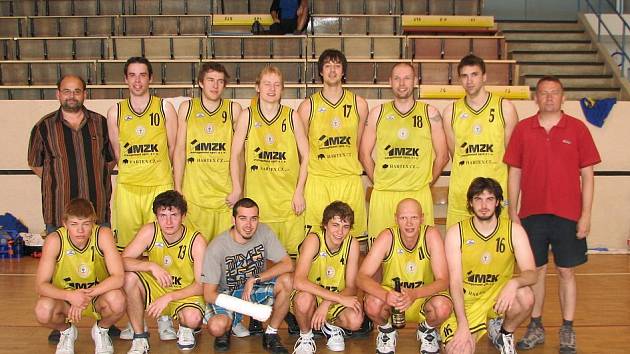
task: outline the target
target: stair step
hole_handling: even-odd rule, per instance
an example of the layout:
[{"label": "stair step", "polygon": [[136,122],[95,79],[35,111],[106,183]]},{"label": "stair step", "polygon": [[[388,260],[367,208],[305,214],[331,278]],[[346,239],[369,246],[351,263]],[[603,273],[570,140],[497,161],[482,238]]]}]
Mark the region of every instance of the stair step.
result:
[{"label": "stair step", "polygon": [[609,73],[607,67],[602,63],[586,63],[564,62],[559,62],[550,64],[549,62],[518,62],[521,75],[586,75],[607,74]]},{"label": "stair step", "polygon": [[[556,75],[556,77],[560,79],[563,85],[566,89],[577,87],[606,88],[613,88],[617,86],[612,75]],[[546,75],[524,75],[522,78],[522,84],[535,88],[536,84],[540,78],[544,77]]]},{"label": "stair step", "polygon": [[591,50],[592,46],[591,42],[587,40],[573,41],[532,41],[526,40],[524,41],[507,41],[507,46],[509,51],[552,51]]},{"label": "stair step", "polygon": [[544,31],[537,32],[530,31],[526,32],[516,32],[512,33],[508,32],[504,32],[502,33],[505,37],[507,41],[518,40],[530,40],[534,41],[545,40],[549,40],[549,38],[553,38],[554,41],[585,40],[588,40],[588,36],[585,32],[581,31],[577,32],[559,32],[555,31],[549,32],[542,32]]},{"label": "stair step", "polygon": [[600,61],[597,50],[587,50],[585,51],[512,51],[509,53],[511,58],[518,61],[538,61],[559,62],[580,61],[584,62],[589,61]]},{"label": "stair step", "polygon": [[582,88],[571,88],[564,91],[566,100],[579,100],[584,97],[587,97],[595,99],[599,99],[615,97],[618,98],[620,93],[620,88],[600,89],[595,89],[588,87],[584,87]]},{"label": "stair step", "polygon": [[556,21],[551,22],[543,21],[497,21],[498,27],[500,30],[523,29],[537,28],[544,29],[557,29],[561,30],[568,29],[582,29],[582,25],[574,21],[566,21],[568,22],[560,21],[556,22]]}]

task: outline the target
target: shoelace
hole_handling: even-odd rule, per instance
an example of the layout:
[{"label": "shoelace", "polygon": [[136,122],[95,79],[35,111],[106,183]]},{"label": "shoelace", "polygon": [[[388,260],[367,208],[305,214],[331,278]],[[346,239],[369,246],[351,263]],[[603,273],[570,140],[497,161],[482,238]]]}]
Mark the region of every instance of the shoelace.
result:
[{"label": "shoelace", "polygon": [[560,342],[566,344],[564,345],[573,346],[575,345],[575,332],[570,330],[571,329],[564,329],[560,331]]},{"label": "shoelace", "polygon": [[72,341],[70,340],[71,330],[67,330],[69,331],[61,332],[59,344],[59,348],[61,348],[67,350],[71,350],[72,348]]},{"label": "shoelace", "polygon": [[513,335],[508,335],[502,334],[504,335],[501,335],[503,343],[502,349],[502,353],[507,354],[516,353],[514,347],[514,340]]},{"label": "shoelace", "polygon": [[334,326],[335,327],[323,326],[322,329],[323,332],[330,337],[337,336],[343,336],[343,332],[340,327]]},{"label": "shoelace", "polygon": [[144,340],[140,340],[144,338],[142,338],[137,340],[134,339],[132,342],[132,346],[131,351],[138,351],[145,352],[147,348],[147,346]]},{"label": "shoelace", "polygon": [[180,339],[180,341],[187,342],[194,342],[194,337],[193,330],[188,328],[181,328],[178,334],[178,336]]},{"label": "shoelace", "polygon": [[301,346],[306,346],[308,350],[309,348],[314,354],[316,351],[316,344],[313,338],[313,337],[304,338],[300,336],[296,342],[294,346],[294,350],[293,353],[295,354]]},{"label": "shoelace", "polygon": [[109,337],[108,333],[108,329],[105,329],[97,328],[98,333],[99,341],[97,349],[104,349],[105,347],[112,346],[111,338]]},{"label": "shoelace", "polygon": [[393,333],[394,333],[391,338],[389,335],[389,334],[380,332],[379,335],[381,342],[386,346],[391,346],[391,348],[395,348],[396,346],[396,339],[397,337],[394,331]]}]

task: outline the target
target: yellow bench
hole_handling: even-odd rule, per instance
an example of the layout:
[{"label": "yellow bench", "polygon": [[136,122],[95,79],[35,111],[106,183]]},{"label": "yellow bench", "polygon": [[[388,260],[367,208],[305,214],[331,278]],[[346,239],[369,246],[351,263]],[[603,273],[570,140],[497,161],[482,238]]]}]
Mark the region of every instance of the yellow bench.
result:
[{"label": "yellow bench", "polygon": [[273,24],[273,20],[270,14],[215,14],[212,18],[212,22],[213,26],[251,26],[255,21],[259,21],[261,25],[265,26],[269,26]]},{"label": "yellow bench", "polygon": [[404,33],[431,32],[472,32],[495,33],[497,30],[493,16],[458,16],[454,15],[450,16],[442,15],[402,15],[401,23]]},{"label": "yellow bench", "polygon": [[[419,98],[424,99],[457,99],[465,96],[465,90],[459,85],[420,85],[420,91]],[[530,100],[530,90],[529,86],[485,86],[485,89],[489,92],[496,94],[508,99],[525,100]]]}]

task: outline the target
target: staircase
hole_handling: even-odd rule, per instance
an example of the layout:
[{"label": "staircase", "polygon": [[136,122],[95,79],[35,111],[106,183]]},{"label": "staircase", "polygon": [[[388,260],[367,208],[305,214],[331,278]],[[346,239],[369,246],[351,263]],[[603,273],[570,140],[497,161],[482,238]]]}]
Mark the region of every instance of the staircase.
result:
[{"label": "staircase", "polygon": [[565,95],[567,100],[577,100],[583,97],[601,98],[614,97],[619,97],[620,87],[616,83],[611,70],[600,57],[588,34],[579,22],[515,22],[507,21],[498,23],[500,30],[506,39],[509,58],[517,60],[520,70],[519,84],[531,86],[533,92],[538,80],[546,75],[554,75],[561,80],[565,88]]}]

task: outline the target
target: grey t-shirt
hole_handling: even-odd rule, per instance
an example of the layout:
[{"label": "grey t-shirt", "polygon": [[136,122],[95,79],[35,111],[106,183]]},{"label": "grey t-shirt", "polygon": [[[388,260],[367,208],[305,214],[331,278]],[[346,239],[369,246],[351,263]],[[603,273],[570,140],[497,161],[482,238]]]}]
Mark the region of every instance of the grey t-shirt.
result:
[{"label": "grey t-shirt", "polygon": [[219,292],[231,292],[243,286],[248,278],[257,276],[266,269],[266,261],[278,262],[287,255],[286,251],[280,243],[274,232],[265,224],[259,223],[256,231],[249,242],[242,244],[235,242],[230,235],[228,230],[216,236],[206,249],[201,276],[201,282],[219,285]]}]

